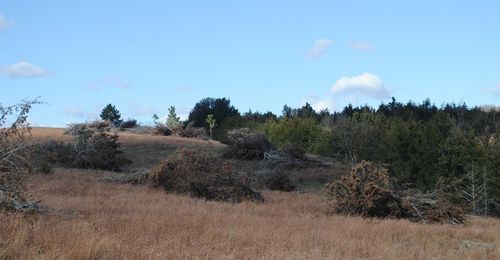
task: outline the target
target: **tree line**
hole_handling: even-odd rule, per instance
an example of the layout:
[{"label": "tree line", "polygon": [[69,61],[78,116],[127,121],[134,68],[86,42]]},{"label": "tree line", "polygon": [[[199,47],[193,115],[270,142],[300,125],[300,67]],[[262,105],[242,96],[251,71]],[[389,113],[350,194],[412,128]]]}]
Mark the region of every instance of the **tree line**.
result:
[{"label": "tree line", "polygon": [[483,212],[500,208],[500,110],[493,107],[469,107],[465,103],[459,104],[450,103],[437,106],[429,100],[417,103],[411,101],[403,103],[393,98],[390,102],[382,103],[377,107],[348,105],[341,112],[315,111],[309,103],[296,109],[285,104],[281,115],[250,111],[241,114],[226,98],[205,98],[195,105],[184,124],[191,124],[197,127],[204,127],[212,133],[214,139],[223,140],[226,132],[236,128],[248,128],[264,134],[278,147],[292,144],[310,153],[335,158],[351,165],[366,160],[385,165],[389,170],[391,177],[396,185],[428,191],[438,186],[460,181],[457,191],[461,196]]}]

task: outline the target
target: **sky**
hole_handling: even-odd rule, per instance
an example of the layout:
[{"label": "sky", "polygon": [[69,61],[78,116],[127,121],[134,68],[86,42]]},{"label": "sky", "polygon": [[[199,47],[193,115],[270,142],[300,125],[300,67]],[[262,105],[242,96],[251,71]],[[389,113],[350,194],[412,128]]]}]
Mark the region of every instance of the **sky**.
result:
[{"label": "sky", "polygon": [[226,97],[242,112],[255,111],[280,113],[284,104],[297,107],[309,102],[316,109],[341,110],[346,104],[377,106],[393,97],[402,102],[411,101],[420,102],[427,98],[438,105],[448,102],[465,103],[471,106],[500,104],[500,1],[423,0],[365,1],[277,1],[255,0],[251,1],[187,0],[155,1],[97,0],[75,1],[30,1],[0,0],[0,104],[11,105],[25,99],[39,98],[47,104],[35,106],[29,118],[34,126],[58,126],[95,119],[106,104],[113,103],[125,118],[134,118],[143,123],[152,123],[152,114],[166,115],[168,106],[176,106],[178,114],[185,118],[195,103],[206,97]]}]

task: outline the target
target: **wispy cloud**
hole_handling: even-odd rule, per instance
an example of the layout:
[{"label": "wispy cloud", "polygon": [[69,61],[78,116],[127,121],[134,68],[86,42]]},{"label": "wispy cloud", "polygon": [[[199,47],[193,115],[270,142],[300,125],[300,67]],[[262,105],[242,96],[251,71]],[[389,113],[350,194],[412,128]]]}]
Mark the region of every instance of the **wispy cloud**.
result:
[{"label": "wispy cloud", "polygon": [[340,95],[344,94],[356,96],[362,96],[380,99],[390,98],[390,93],[384,85],[381,79],[377,76],[370,73],[366,72],[360,75],[351,77],[343,77],[336,81],[336,82],[331,89],[331,93],[335,95]]},{"label": "wispy cloud", "polygon": [[153,107],[145,106],[141,105],[134,102],[128,102],[127,105],[128,111],[130,116],[136,117],[143,116],[151,116],[155,113],[155,109],[151,108]]},{"label": "wispy cloud", "polygon": [[362,51],[367,51],[367,52],[375,50],[375,46],[367,42],[361,41],[356,41],[358,42],[353,42],[350,44],[350,48],[355,50]]},{"label": "wispy cloud", "polygon": [[327,39],[316,39],[314,43],[312,48],[307,52],[307,57],[311,59],[316,59],[322,56],[326,51],[332,44],[332,41],[331,41]]},{"label": "wispy cloud", "polygon": [[177,92],[190,92],[194,90],[194,88],[192,86],[188,85],[180,85],[182,86],[178,86],[173,89]]},{"label": "wispy cloud", "polygon": [[1,69],[1,73],[9,77],[14,78],[33,78],[45,76],[49,73],[44,69],[40,67],[34,65],[25,61],[20,61],[20,62],[13,64],[5,66]]},{"label": "wispy cloud", "polygon": [[9,27],[13,26],[14,24],[14,22],[6,20],[6,19],[1,13],[0,15],[0,30],[7,29]]},{"label": "wispy cloud", "polygon": [[107,78],[103,78],[92,81],[87,87],[89,90],[96,91],[106,88],[110,87],[124,89],[128,89],[132,87],[128,84],[128,83],[121,79],[117,77],[109,77]]},{"label": "wispy cloud", "polygon": [[495,96],[500,97],[500,83],[498,83],[495,87],[487,89],[485,90],[488,92],[494,95]]},{"label": "wispy cloud", "polygon": [[71,106],[63,108],[63,113],[67,116],[68,116],[80,119],[87,119],[96,118],[97,116],[97,112],[95,111],[89,111],[77,106]]}]

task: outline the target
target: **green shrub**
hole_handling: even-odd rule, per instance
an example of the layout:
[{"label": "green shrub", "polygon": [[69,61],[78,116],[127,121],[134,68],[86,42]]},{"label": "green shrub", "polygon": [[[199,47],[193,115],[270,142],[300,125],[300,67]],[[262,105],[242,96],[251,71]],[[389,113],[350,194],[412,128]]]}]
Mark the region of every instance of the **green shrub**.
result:
[{"label": "green shrub", "polygon": [[272,143],[279,147],[282,147],[286,144],[291,144],[308,152],[315,152],[328,153],[329,149],[326,147],[330,145],[329,136],[329,132],[313,118],[290,118],[277,121],[267,122],[259,127],[259,130],[263,133],[270,139]]}]

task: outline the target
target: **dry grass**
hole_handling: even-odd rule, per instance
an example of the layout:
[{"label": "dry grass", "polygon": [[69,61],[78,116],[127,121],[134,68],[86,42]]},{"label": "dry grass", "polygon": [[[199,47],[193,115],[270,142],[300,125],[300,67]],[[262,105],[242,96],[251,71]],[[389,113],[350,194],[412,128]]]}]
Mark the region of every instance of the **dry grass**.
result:
[{"label": "dry grass", "polygon": [[435,225],[421,225],[402,220],[372,220],[353,217],[329,216],[325,214],[325,204],[319,196],[309,194],[264,192],[267,199],[265,204],[243,203],[234,205],[225,203],[203,201],[181,196],[169,195],[162,191],[143,187],[105,183],[97,181],[107,172],[58,169],[53,176],[37,176],[30,183],[30,189],[35,189],[33,196],[42,199],[44,204],[52,209],[51,213],[28,217],[16,214],[0,214],[0,259],[176,259],[180,258],[197,259],[366,259],[500,259],[500,220],[484,218],[472,218],[471,223],[465,226]]},{"label": "dry grass", "polygon": [[[34,198],[41,199],[50,211],[41,215],[29,216],[14,213],[0,214],[0,259],[176,259],[180,258],[197,259],[271,259],[500,259],[500,220],[488,218],[471,218],[470,223],[464,226],[436,225],[421,225],[402,220],[378,220],[355,217],[328,216],[326,203],[320,196],[312,194],[265,192],[266,202],[262,204],[246,202],[236,205],[218,202],[208,202],[187,197],[167,194],[160,189],[100,182],[100,178],[112,174],[107,172],[58,169],[53,176],[35,176],[31,181],[28,188]],[[223,147],[219,143],[175,137],[150,136],[127,133],[120,133],[120,140],[127,156],[132,156],[138,167],[155,165],[178,147],[194,147],[207,146],[217,150]],[[47,128],[34,128],[33,140],[55,139],[61,141],[71,141],[71,136],[63,136],[63,129]]]},{"label": "dry grass", "polygon": [[[225,146],[215,141],[207,141],[198,139],[169,136],[156,136],[144,134],[137,134],[126,132],[118,132],[120,145],[123,149],[125,157],[130,159],[134,162],[129,168],[150,168],[156,166],[170,154],[180,148],[186,148],[201,147],[213,149],[220,149]],[[64,135],[64,128],[59,128],[37,127],[32,129],[32,140],[37,141],[55,140],[56,141],[68,142],[72,141],[72,136],[68,135]]]}]

